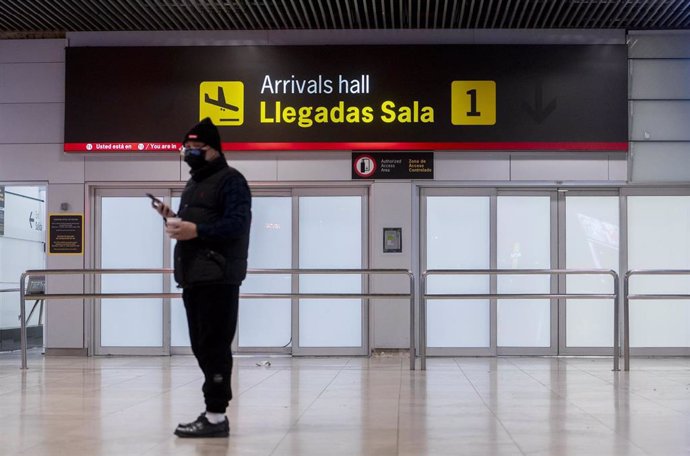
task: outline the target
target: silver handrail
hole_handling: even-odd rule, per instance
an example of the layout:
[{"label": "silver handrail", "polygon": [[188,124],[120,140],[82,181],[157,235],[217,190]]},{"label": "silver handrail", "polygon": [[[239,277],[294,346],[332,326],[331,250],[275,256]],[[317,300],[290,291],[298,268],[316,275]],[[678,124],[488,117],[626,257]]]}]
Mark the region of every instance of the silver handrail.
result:
[{"label": "silver handrail", "polygon": [[690,299],[690,294],[629,294],[629,281],[631,276],[636,275],[690,275],[690,270],[663,270],[631,270],[627,271],[624,277],[624,282],[623,319],[624,335],[623,339],[624,343],[623,349],[624,363],[624,371],[630,371],[630,350],[629,299],[649,300],[680,299]]},{"label": "silver handrail", "polygon": [[[409,293],[241,293],[239,298],[248,299],[268,298],[301,299],[329,298],[334,299],[361,298],[389,298],[393,299],[406,298],[410,300],[410,370],[415,370],[415,319],[415,293],[414,276],[411,271],[404,269],[248,269],[247,274],[267,275],[287,274],[296,275],[308,274],[317,275],[336,275],[351,274],[378,275],[408,275],[410,288]],[[85,275],[136,274],[169,274],[175,271],[170,268],[149,269],[133,268],[124,269],[76,269],[28,270],[22,273],[20,279],[20,313],[21,328],[20,332],[21,354],[22,369],[27,369],[27,337],[26,320],[24,304],[26,299],[74,299],[97,298],[120,298],[124,299],[145,298],[179,298],[182,293],[56,293],[26,294],[25,278],[35,275]]]},{"label": "silver handrail", "polygon": [[[427,309],[427,299],[551,299],[555,298],[578,299],[614,299],[614,336],[613,359],[613,371],[619,371],[620,348],[619,343],[619,305],[619,278],[617,273],[612,270],[595,269],[589,270],[552,269],[440,269],[438,270],[427,270],[422,273],[421,296],[419,319],[419,330],[421,370],[426,370],[427,335],[426,331]],[[451,294],[427,294],[427,277],[433,275],[537,275],[542,274],[569,275],[609,275],[613,277],[614,290],[613,294],[586,293],[576,293],[572,294],[564,293],[521,293],[517,294],[499,293]]]},{"label": "silver handrail", "polygon": [[0,289],[0,293],[13,292],[19,292],[20,290],[19,288],[15,288],[13,289]]}]

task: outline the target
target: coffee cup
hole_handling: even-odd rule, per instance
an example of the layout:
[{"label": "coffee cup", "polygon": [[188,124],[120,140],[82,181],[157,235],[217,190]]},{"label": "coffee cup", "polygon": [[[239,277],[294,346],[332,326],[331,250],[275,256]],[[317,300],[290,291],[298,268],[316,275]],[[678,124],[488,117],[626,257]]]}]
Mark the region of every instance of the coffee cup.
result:
[{"label": "coffee cup", "polygon": [[166,226],[175,226],[179,224],[182,220],[181,218],[177,217],[167,217],[166,220]]}]

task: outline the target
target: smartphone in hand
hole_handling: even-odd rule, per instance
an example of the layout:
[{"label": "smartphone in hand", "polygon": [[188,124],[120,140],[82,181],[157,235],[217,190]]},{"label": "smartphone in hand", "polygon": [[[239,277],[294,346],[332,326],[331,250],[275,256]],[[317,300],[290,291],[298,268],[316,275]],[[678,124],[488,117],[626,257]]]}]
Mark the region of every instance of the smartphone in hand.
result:
[{"label": "smartphone in hand", "polygon": [[[146,193],[146,197],[147,195],[151,200],[151,204],[154,209],[159,210],[166,205],[160,200],[160,199],[149,193]],[[171,212],[171,216],[176,216],[175,212]],[[167,217],[163,216],[164,220],[167,219],[165,218]]]}]

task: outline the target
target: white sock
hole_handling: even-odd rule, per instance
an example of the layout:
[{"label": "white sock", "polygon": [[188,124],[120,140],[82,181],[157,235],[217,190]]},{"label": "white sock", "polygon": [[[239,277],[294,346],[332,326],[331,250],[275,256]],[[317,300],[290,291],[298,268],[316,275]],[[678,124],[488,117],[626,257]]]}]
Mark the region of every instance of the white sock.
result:
[{"label": "white sock", "polygon": [[225,414],[221,413],[214,413],[206,411],[205,415],[208,421],[212,424],[217,424],[223,422],[225,419]]}]

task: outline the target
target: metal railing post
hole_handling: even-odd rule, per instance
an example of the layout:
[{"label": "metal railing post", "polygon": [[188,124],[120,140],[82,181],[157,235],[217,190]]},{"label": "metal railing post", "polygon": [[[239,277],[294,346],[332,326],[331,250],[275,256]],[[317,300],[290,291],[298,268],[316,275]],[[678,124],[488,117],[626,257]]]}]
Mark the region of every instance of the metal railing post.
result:
[{"label": "metal railing post", "polygon": [[614,331],[614,364],[613,371],[620,371],[619,361],[620,355],[620,351],[619,328],[620,324],[619,315],[619,309],[620,305],[619,298],[619,289],[620,287],[619,282],[619,278],[618,274],[612,271],[612,276],[614,280]]},{"label": "metal railing post", "polygon": [[629,279],[632,271],[627,271],[624,277],[624,295],[623,318],[623,340],[624,346],[623,350],[624,362],[624,371],[630,371],[630,345],[629,322]]},{"label": "metal railing post", "polygon": [[414,276],[410,271],[409,275],[410,289],[410,348],[409,352],[410,360],[410,370],[415,370],[416,366],[416,355],[415,326],[415,291]]},{"label": "metal railing post", "polygon": [[419,309],[419,326],[420,342],[419,340],[420,348],[420,358],[421,370],[426,370],[427,341],[426,326],[426,310],[427,304],[426,300],[427,290],[427,275],[425,271],[422,275],[422,290]]},{"label": "metal railing post", "polygon": [[25,279],[27,274],[26,272],[21,274],[20,279],[20,318],[20,337],[21,359],[21,369],[25,370],[28,369],[27,356],[27,334],[25,310]]}]

